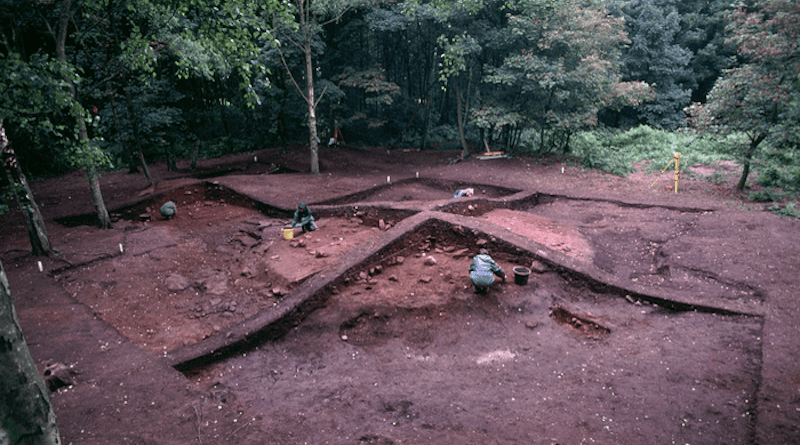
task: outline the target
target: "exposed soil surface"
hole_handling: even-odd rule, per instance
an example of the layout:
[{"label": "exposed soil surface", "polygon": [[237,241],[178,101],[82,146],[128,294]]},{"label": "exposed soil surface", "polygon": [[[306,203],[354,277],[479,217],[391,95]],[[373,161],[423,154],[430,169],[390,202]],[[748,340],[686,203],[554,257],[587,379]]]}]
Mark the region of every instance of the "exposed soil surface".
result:
[{"label": "exposed soil surface", "polygon": [[[283,154],[277,149],[202,161],[198,172],[167,172],[162,165],[151,166],[158,182],[149,188],[142,176],[118,172],[103,175],[103,193],[116,221],[112,230],[95,230],[87,182],[80,174],[38,182],[33,187],[58,254],[51,258],[33,258],[19,214],[4,215],[0,229],[0,257],[7,271],[23,331],[40,370],[53,363],[65,363],[64,385],[52,394],[64,444],[284,443],[288,444],[515,443],[525,444],[794,443],[800,435],[800,376],[798,372],[800,223],[764,211],[730,193],[736,174],[727,167],[685,175],[676,194],[666,173],[654,188],[655,174],[621,178],[580,170],[565,164],[524,158],[448,163],[456,152],[339,148],[322,152],[322,175],[307,174],[307,152],[292,147]],[[173,355],[206,339],[230,336],[237,325],[271,311],[282,311],[308,280],[349,262],[353,252],[391,237],[385,253],[353,265],[325,289],[323,300],[281,335],[249,344],[205,366],[177,371],[169,366]],[[470,259],[484,246],[508,275],[483,295],[474,292],[467,274]],[[285,239],[282,231],[299,201],[306,201],[317,218],[318,230]],[[444,213],[456,213],[463,223],[442,222],[394,239],[408,217],[419,214],[450,221]],[[157,208],[170,199],[179,209],[173,219],[161,218]],[[514,267],[530,268],[527,284],[515,284]],[[455,190],[473,188],[472,197],[453,198]]]}]

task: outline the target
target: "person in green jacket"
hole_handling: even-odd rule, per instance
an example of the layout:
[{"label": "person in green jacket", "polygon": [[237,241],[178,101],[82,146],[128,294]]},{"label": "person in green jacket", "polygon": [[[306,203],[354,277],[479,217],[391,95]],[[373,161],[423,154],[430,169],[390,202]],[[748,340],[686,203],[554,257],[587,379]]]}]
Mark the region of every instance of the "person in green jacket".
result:
[{"label": "person in green jacket", "polygon": [[475,287],[475,293],[485,294],[490,286],[495,282],[495,274],[504,281],[506,276],[503,270],[488,254],[487,249],[480,249],[479,254],[474,257],[469,268],[470,274],[470,278]]},{"label": "person in green jacket", "polygon": [[167,219],[172,219],[176,215],[177,209],[176,205],[173,201],[168,201],[160,207],[159,212],[163,217]]},{"label": "person in green jacket", "polygon": [[293,228],[299,225],[303,228],[303,232],[307,232],[316,230],[317,228],[316,224],[314,223],[315,219],[311,214],[308,208],[304,202],[301,202],[295,212],[291,223],[291,227]]}]

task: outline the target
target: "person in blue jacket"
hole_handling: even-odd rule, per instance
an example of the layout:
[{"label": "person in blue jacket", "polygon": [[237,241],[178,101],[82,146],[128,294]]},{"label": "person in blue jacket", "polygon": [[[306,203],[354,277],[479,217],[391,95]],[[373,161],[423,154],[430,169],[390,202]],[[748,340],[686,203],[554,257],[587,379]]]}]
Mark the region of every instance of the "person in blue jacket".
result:
[{"label": "person in blue jacket", "polygon": [[303,232],[307,232],[316,230],[317,228],[316,224],[314,223],[315,219],[311,214],[308,208],[304,202],[301,202],[295,212],[291,223],[291,227],[293,228],[299,225],[303,228]]},{"label": "person in blue jacket", "polygon": [[479,254],[474,257],[469,268],[470,274],[470,278],[475,287],[475,292],[481,294],[486,293],[489,287],[494,283],[496,275],[505,281],[506,274],[503,270],[488,254],[487,249],[480,249]]}]

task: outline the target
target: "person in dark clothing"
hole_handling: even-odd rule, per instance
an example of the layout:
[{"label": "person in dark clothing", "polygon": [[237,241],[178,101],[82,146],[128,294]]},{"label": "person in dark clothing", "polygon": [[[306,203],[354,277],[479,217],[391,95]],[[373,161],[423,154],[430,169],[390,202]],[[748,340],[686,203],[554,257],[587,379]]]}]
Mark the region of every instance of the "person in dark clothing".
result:
[{"label": "person in dark clothing", "polygon": [[469,268],[470,278],[475,287],[475,292],[481,294],[486,293],[489,287],[495,282],[495,274],[504,281],[506,276],[503,270],[488,254],[487,249],[480,249],[479,254],[473,258],[472,262]]},{"label": "person in dark clothing", "polygon": [[303,232],[307,232],[316,230],[317,228],[316,224],[314,223],[315,219],[311,214],[308,208],[304,202],[301,202],[295,212],[291,223],[291,227],[302,226]]}]

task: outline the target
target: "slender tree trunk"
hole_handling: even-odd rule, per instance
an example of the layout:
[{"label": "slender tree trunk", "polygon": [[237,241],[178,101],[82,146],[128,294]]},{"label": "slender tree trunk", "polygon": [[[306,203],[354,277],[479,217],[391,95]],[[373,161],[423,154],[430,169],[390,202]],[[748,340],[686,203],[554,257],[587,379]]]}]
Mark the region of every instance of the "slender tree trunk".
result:
[{"label": "slender tree trunk", "polygon": [[[433,100],[433,94],[430,94],[426,102],[425,120],[423,134],[420,149],[426,149],[427,147],[431,126],[431,103]],[[427,83],[429,87],[435,83],[437,67],[436,62],[437,53],[434,51],[432,55],[429,78]]]},{"label": "slender tree trunk", "polygon": [[[0,150],[8,182],[13,189],[12,192],[16,201],[18,209],[22,212],[34,256],[48,256],[53,253],[43,218],[24,174],[13,151],[10,147],[1,120],[0,122]],[[21,194],[15,187],[21,187]]]},{"label": "slender tree trunk", "polygon": [[190,165],[190,170],[193,171],[195,170],[197,161],[199,156],[199,153],[200,139],[198,138],[195,143],[195,147],[193,152],[192,159]]},{"label": "slender tree trunk", "polygon": [[138,157],[147,181],[149,185],[153,183],[152,176],[150,172],[141,148],[139,148],[138,151]]},{"label": "slender tree trunk", "polygon": [[306,100],[308,108],[309,143],[311,155],[311,173],[316,174],[320,174],[319,163],[319,150],[317,128],[316,106],[313,79],[313,68],[311,42],[311,38],[306,38],[303,44],[303,50],[305,58],[306,84],[306,89],[307,93]]},{"label": "slender tree trunk", "polygon": [[735,188],[736,191],[743,191],[746,184],[747,179],[750,170],[752,158],[759,144],[766,138],[766,134],[761,133],[757,136],[751,140],[750,144],[744,158],[742,175]]},{"label": "slender tree trunk", "polygon": [[0,262],[0,346],[0,398],[0,443],[42,445],[57,445],[61,443],[55,417],[47,388],[35,365],[18,321],[6,275]]},{"label": "slender tree trunk", "polygon": [[463,109],[462,98],[459,85],[456,83],[455,91],[456,95],[457,103],[457,116],[459,135],[462,148],[462,152],[461,157],[465,157],[470,153],[468,148],[464,130],[464,116]]},{"label": "slender tree trunk", "polygon": [[128,103],[128,112],[131,119],[131,127],[133,135],[133,142],[136,148],[136,157],[144,172],[148,185],[152,184],[152,177],[142,151],[138,130],[138,120],[136,112],[129,98]]},{"label": "slender tree trunk", "polygon": [[[111,223],[110,218],[104,203],[99,181],[99,176],[94,165],[89,160],[89,165],[86,166],[87,174],[87,178],[90,186],[93,203],[98,215],[98,224],[100,228],[111,228]],[[66,56],[65,45],[70,16],[71,0],[64,0],[61,6],[62,8],[56,38],[56,49],[57,61],[66,62]],[[82,114],[76,117],[79,133],[79,143],[89,145],[90,143],[84,117]],[[78,99],[76,90],[72,79],[68,78],[64,80],[69,84],[70,92],[76,100]]]}]

